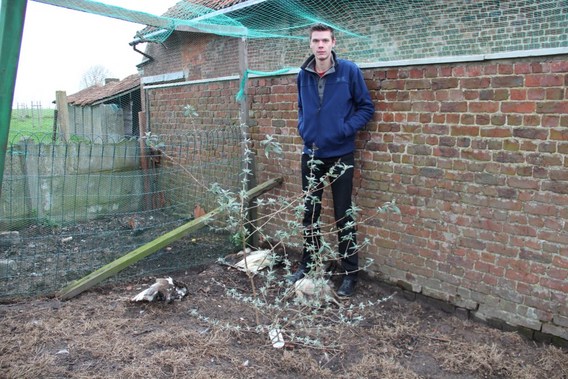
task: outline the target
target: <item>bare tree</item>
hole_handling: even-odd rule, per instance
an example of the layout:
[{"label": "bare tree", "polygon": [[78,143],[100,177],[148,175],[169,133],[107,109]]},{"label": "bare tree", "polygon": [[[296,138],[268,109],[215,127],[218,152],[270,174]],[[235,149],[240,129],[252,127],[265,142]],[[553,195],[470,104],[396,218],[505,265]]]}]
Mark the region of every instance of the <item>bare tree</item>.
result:
[{"label": "bare tree", "polygon": [[94,65],[89,68],[82,76],[81,84],[82,88],[87,88],[93,86],[101,86],[105,84],[105,79],[110,76],[110,71],[105,66],[101,65]]}]

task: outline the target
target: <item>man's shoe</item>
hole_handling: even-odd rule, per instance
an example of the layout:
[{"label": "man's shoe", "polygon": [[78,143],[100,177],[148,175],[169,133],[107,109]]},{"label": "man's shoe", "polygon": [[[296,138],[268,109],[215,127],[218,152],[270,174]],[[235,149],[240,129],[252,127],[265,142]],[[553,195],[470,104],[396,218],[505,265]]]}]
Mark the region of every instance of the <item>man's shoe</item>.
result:
[{"label": "man's shoe", "polygon": [[304,267],[300,267],[297,271],[290,275],[286,276],[286,280],[291,284],[293,284],[304,277],[306,274],[306,270]]},{"label": "man's shoe", "polygon": [[345,276],[340,287],[337,292],[338,297],[351,297],[354,293],[357,280],[355,277],[351,276]]}]

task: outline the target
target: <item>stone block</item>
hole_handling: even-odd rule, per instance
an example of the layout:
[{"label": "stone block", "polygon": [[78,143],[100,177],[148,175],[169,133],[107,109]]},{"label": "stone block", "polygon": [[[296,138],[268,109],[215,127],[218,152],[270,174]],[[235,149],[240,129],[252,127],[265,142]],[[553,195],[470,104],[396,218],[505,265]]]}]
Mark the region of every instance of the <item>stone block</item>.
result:
[{"label": "stone block", "polygon": [[501,309],[492,305],[484,304],[480,304],[479,309],[472,314],[476,317],[489,323],[492,320],[501,320],[507,324],[514,327],[520,326],[535,330],[541,330],[542,323],[538,320],[526,317],[523,317],[512,310],[508,311]]},{"label": "stone block", "polygon": [[563,339],[568,341],[568,328],[557,325],[550,323],[544,323],[542,327],[542,332],[548,334],[559,337]]}]

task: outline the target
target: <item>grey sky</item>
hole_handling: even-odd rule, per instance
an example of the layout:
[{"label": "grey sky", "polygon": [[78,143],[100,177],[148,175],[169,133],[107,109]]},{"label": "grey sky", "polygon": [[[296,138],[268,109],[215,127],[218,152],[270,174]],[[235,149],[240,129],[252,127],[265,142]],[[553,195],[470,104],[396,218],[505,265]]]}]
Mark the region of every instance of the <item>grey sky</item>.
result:
[{"label": "grey sky", "polygon": [[[93,65],[102,65],[110,71],[113,77],[121,79],[136,72],[136,64],[140,63],[143,57],[132,49],[128,43],[133,40],[136,32],[146,26],[40,3],[28,0],[14,99],[14,107],[19,103],[41,102],[43,108],[53,107],[56,91],[65,90],[68,95],[80,91],[82,75]],[[179,0],[99,0],[102,2],[130,9],[138,10],[153,14],[161,15]]]}]

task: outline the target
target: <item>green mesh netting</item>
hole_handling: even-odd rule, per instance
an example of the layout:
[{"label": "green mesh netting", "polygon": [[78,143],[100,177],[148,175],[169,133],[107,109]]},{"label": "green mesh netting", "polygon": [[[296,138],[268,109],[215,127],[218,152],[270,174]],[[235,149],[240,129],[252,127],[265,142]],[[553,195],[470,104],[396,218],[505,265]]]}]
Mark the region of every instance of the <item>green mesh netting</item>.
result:
[{"label": "green mesh netting", "polygon": [[[307,55],[307,28],[318,21],[336,28],[338,39],[336,50],[340,56],[361,64],[490,54],[519,51],[568,48],[568,1],[548,0],[410,0],[404,1],[382,0],[192,0],[180,1],[162,15],[155,15],[89,0],[34,0],[39,2],[136,23],[146,26],[133,36],[139,43],[148,42],[165,43],[174,31],[198,35],[212,35],[246,38],[249,42],[247,53],[249,65],[237,96],[240,101],[244,95],[244,84],[248,75],[270,76],[289,71],[291,67],[299,67]],[[230,68],[231,61],[226,63],[230,75],[239,74]]]},{"label": "green mesh netting", "polygon": [[[139,32],[138,37],[157,42],[163,42],[173,30],[202,32],[232,37],[290,39],[305,40],[307,27],[317,21],[333,26],[341,37],[338,49],[345,55],[358,62],[369,62],[488,53],[522,50],[564,47],[568,46],[568,1],[550,0],[414,0],[410,1],[370,0],[205,0],[181,1],[162,15],[154,15],[88,0],[35,0],[40,2],[150,26]],[[280,62],[280,68],[288,66],[287,62]],[[291,44],[289,48],[297,48],[298,44]]]}]

